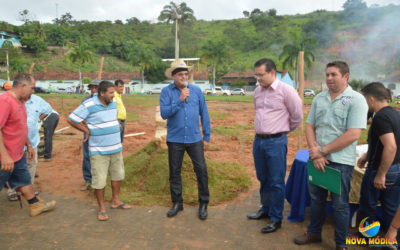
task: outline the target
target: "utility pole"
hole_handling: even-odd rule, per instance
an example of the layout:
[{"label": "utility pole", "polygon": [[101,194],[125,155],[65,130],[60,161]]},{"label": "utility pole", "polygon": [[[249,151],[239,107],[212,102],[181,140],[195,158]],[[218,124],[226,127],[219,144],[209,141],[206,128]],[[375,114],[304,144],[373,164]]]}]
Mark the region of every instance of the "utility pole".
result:
[{"label": "utility pole", "polygon": [[6,51],[6,58],[7,72],[7,78],[8,82],[10,82],[9,69],[9,58],[8,49],[4,50]]}]

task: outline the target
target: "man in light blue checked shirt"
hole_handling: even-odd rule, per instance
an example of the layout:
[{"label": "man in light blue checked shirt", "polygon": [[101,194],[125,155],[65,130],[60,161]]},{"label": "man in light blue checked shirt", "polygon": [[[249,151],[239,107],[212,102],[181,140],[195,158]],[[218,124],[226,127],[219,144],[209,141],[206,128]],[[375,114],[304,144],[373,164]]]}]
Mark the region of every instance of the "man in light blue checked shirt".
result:
[{"label": "man in light blue checked shirt", "polygon": [[[114,93],[114,85],[108,81],[103,81],[99,83],[98,94],[84,102],[76,109],[70,115],[67,120],[70,125],[88,135],[90,156],[92,179],[91,185],[95,192],[99,207],[99,211],[97,217],[99,221],[105,221],[109,219],[105,209],[104,198],[104,189],[106,185],[107,173],[110,172],[112,191],[112,197],[111,208],[128,209],[132,207],[122,202],[119,198],[120,187],[125,175],[122,153],[122,146],[120,138],[120,127],[117,118],[117,106],[115,101],[113,101]],[[86,121],[86,124],[81,122]]]}]

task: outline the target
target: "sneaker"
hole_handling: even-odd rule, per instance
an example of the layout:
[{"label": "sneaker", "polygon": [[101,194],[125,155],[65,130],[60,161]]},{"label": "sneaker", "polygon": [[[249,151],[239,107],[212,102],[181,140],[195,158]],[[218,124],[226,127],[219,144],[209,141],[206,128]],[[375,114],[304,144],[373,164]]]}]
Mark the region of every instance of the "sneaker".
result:
[{"label": "sneaker", "polygon": [[36,216],[44,212],[52,210],[56,205],[56,201],[54,201],[46,202],[38,197],[37,198],[39,201],[33,204],[29,205],[30,212],[30,216]]},{"label": "sneaker", "polygon": [[90,188],[91,183],[89,182],[85,182],[85,184],[81,186],[80,190],[83,191],[89,190]]},{"label": "sneaker", "polygon": [[294,239],[294,243],[298,245],[302,245],[312,243],[321,242],[321,234],[314,234],[307,232],[303,234],[298,236]]}]

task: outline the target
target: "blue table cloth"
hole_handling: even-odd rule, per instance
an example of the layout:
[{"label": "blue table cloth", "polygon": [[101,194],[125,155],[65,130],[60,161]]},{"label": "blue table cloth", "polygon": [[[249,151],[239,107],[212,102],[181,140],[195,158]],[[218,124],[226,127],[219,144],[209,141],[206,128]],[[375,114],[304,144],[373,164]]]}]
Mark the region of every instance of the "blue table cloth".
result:
[{"label": "blue table cloth", "polygon": [[[288,222],[300,222],[304,221],[305,217],[305,208],[311,205],[310,200],[311,199],[309,194],[308,185],[307,162],[309,158],[309,154],[308,150],[299,150],[296,155],[295,159],[292,165],[290,173],[286,183],[285,196],[286,200],[291,204],[291,209],[288,218]],[[354,212],[358,210],[358,204],[350,204],[350,220],[354,213]],[[333,211],[331,202],[327,202],[327,206],[326,213],[332,213]],[[382,218],[382,211],[381,207],[377,207],[377,214],[378,218]]]},{"label": "blue table cloth", "polygon": [[304,221],[305,208],[310,205],[310,198],[308,190],[307,173],[307,162],[309,158],[309,154],[308,150],[299,150],[296,155],[295,159],[292,165],[290,173],[286,183],[285,196],[286,200],[291,204],[291,208],[290,213],[288,217],[288,222],[299,222]]}]

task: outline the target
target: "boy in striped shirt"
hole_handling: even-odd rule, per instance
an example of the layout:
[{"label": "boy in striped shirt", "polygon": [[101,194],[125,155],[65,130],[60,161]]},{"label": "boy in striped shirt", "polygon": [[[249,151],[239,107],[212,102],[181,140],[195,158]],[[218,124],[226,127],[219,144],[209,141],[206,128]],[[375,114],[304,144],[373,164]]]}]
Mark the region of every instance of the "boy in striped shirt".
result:
[{"label": "boy in striped shirt", "polygon": [[104,221],[109,219],[104,204],[104,189],[106,185],[107,173],[110,172],[112,191],[112,197],[111,208],[128,209],[132,207],[119,200],[120,187],[125,174],[122,153],[122,148],[120,136],[120,126],[117,119],[117,106],[115,101],[113,101],[114,93],[114,85],[108,81],[103,81],[99,83],[98,91],[98,95],[85,101],[76,109],[70,115],[67,120],[70,125],[88,135],[90,159],[92,167],[92,188],[95,189],[95,194],[99,205],[98,220]]}]

